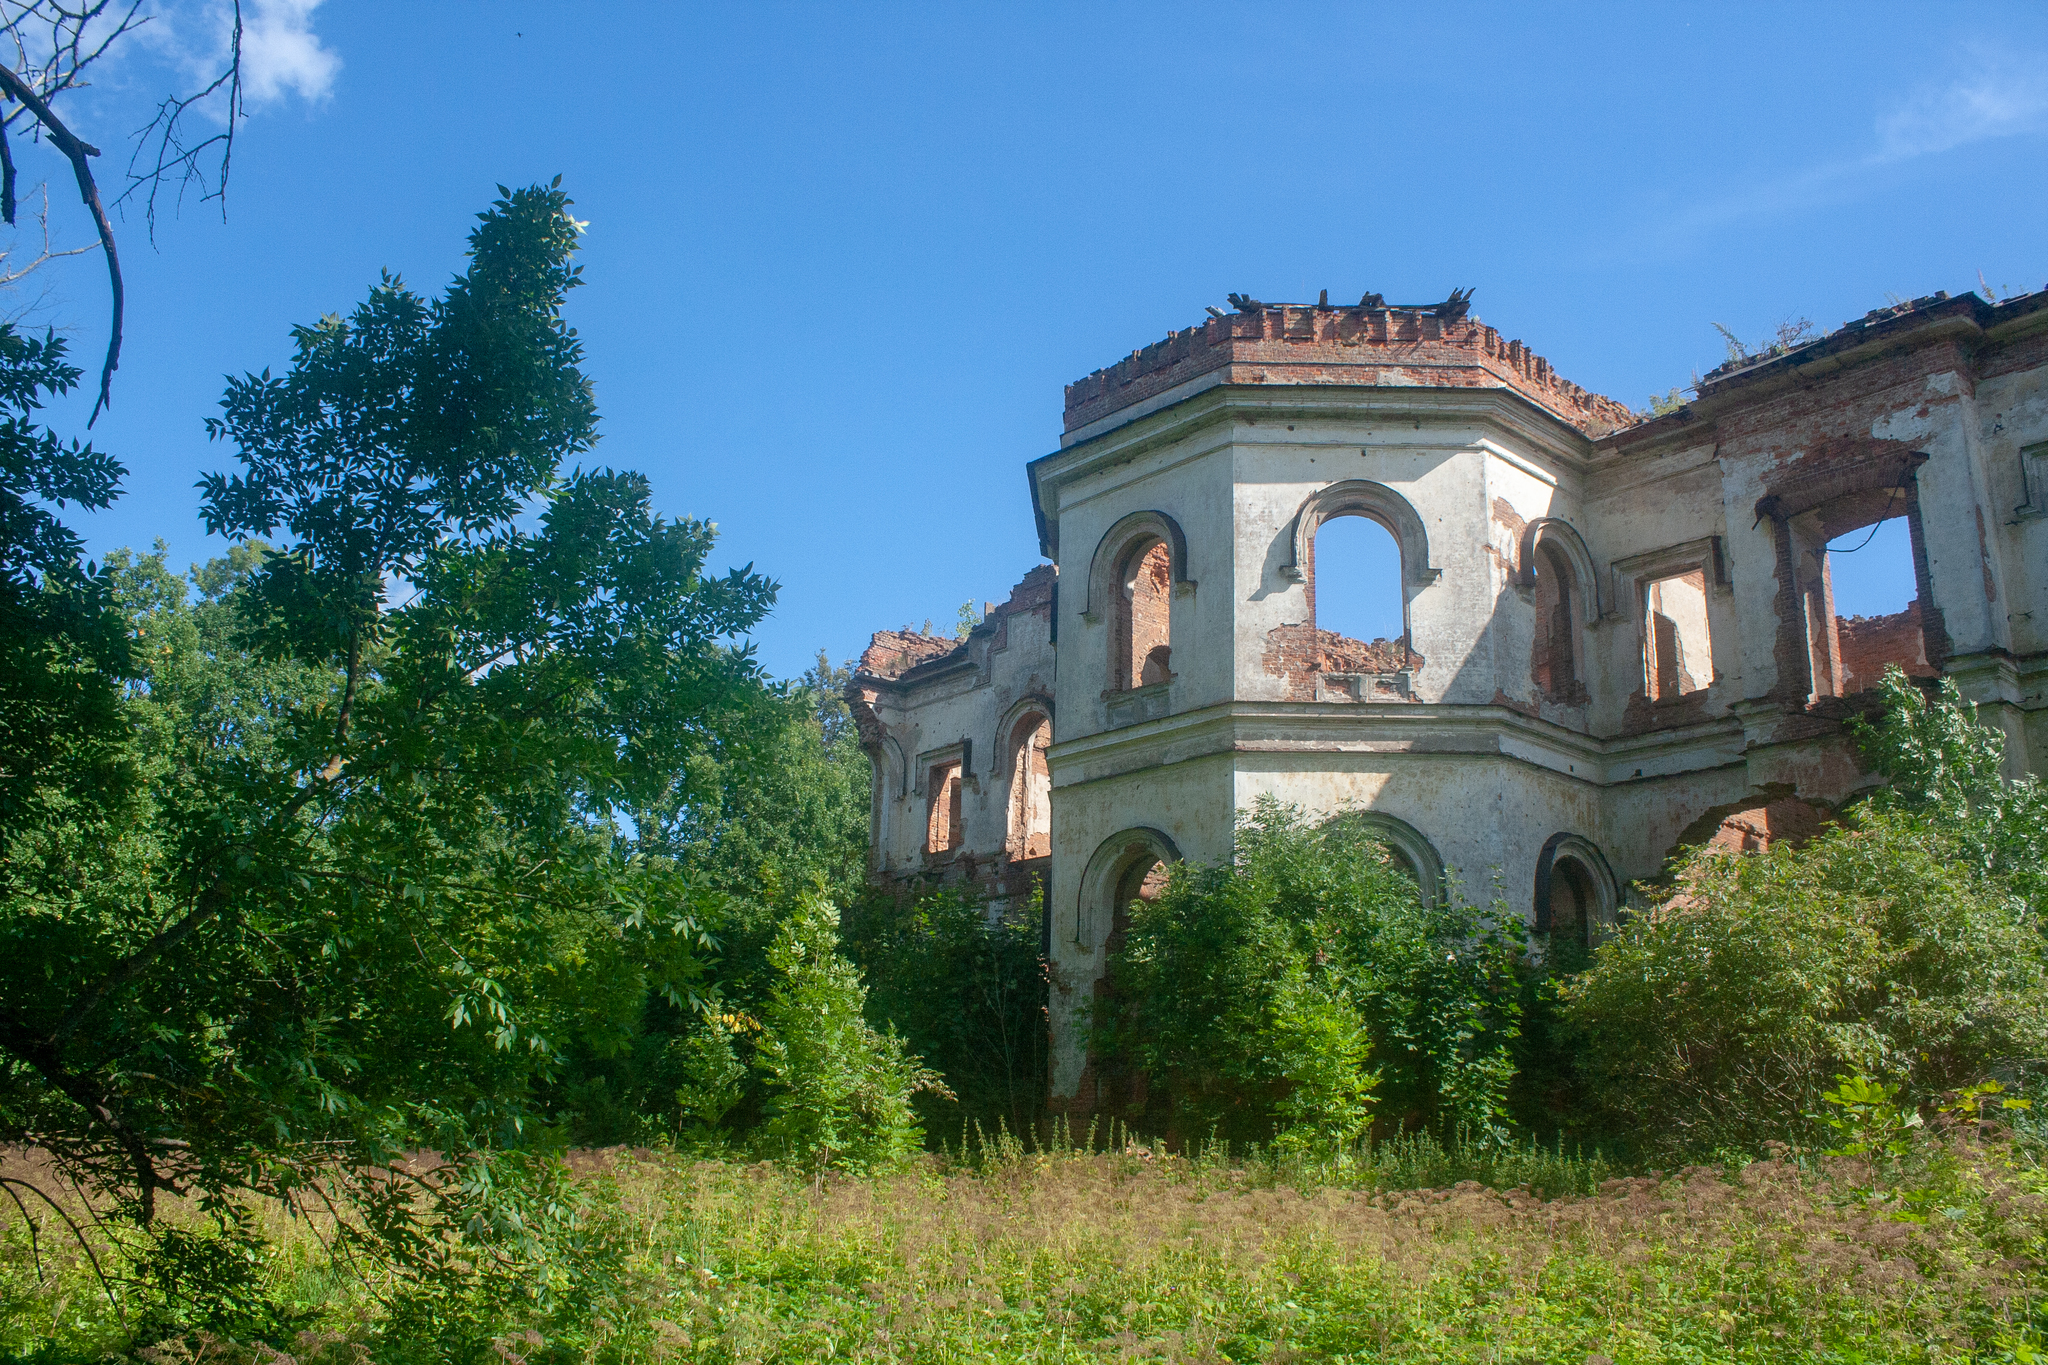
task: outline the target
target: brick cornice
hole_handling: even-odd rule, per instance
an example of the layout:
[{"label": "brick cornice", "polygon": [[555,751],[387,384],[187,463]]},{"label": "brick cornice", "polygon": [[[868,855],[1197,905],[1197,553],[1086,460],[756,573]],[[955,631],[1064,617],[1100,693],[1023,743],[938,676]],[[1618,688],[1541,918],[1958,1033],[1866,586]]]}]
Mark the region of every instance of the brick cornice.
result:
[{"label": "brick cornice", "polygon": [[1180,331],[1066,387],[1064,431],[1071,433],[1101,422],[1182,384],[1220,370],[1223,383],[1249,385],[1333,385],[1410,388],[1507,388],[1592,437],[1635,422],[1627,406],[1571,383],[1520,341],[1504,341],[1496,330],[1471,317],[1445,318],[1420,310],[1365,306],[1261,305]]}]

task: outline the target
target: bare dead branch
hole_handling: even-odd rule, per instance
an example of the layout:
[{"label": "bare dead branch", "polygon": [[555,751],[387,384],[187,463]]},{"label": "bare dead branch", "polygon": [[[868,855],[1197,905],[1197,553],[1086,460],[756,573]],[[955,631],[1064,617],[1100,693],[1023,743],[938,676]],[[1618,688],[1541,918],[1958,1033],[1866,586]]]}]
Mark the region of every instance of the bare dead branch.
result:
[{"label": "bare dead branch", "polygon": [[0,122],[0,217],[9,227],[16,224],[16,169],[4,120]]},{"label": "bare dead branch", "polygon": [[[48,218],[48,195],[46,186],[41,188],[42,204],[37,214],[43,244],[36,256],[19,267],[6,265],[6,254],[0,254],[0,289],[18,283],[50,260],[84,254],[96,248],[97,244],[59,250],[51,248]],[[0,157],[5,157],[5,132],[0,130]],[[11,225],[14,220],[10,215],[7,220]]]},{"label": "bare dead branch", "polygon": [[38,94],[14,72],[0,64],[0,88],[33,113],[41,127],[72,165],[83,201],[93,217],[107,262],[112,300],[112,315],[109,341],[101,377],[100,391],[87,423],[89,429],[111,401],[111,378],[119,363],[125,307],[125,290],[113,233],[90,168],[90,158],[100,154],[98,149],[77,138]]},{"label": "bare dead branch", "polygon": [[[91,215],[107,262],[112,318],[98,394],[87,423],[90,428],[111,402],[111,380],[120,360],[125,316],[125,286],[108,212],[89,162],[101,151],[77,136],[51,109],[57,95],[86,86],[88,70],[122,39],[151,20],[143,0],[0,0],[0,30],[15,48],[12,64],[0,63],[0,93],[17,106],[0,115],[0,218],[12,226],[16,217],[16,170],[9,133],[27,127],[35,141],[46,139],[71,162],[81,199]],[[232,23],[225,69],[196,93],[163,99],[151,123],[141,130],[127,169],[128,182],[114,204],[140,196],[153,241],[159,192],[175,181],[180,199],[196,183],[203,199],[224,199],[237,122],[244,116],[240,70],[244,26],[240,0],[232,0]],[[184,134],[185,118],[194,108],[214,101],[225,92],[226,114],[222,130],[192,142]],[[218,178],[209,182],[204,162],[216,147],[220,157]],[[71,252],[51,252],[46,248],[34,265]],[[143,152],[154,143],[153,157]]]},{"label": "bare dead branch", "polygon": [[[234,0],[228,66],[205,87],[188,96],[170,96],[161,101],[150,123],[137,131],[127,173],[129,182],[115,202],[122,205],[141,192],[147,231],[154,242],[159,195],[166,184],[175,181],[180,206],[188,189],[197,185],[201,202],[220,201],[223,213],[237,126],[244,116],[240,58],[244,31],[240,0]],[[187,113],[226,89],[226,106],[222,129],[188,145],[182,133]],[[215,146],[219,148],[218,178],[209,184],[202,155]],[[145,170],[137,171],[153,143],[153,163]]]}]

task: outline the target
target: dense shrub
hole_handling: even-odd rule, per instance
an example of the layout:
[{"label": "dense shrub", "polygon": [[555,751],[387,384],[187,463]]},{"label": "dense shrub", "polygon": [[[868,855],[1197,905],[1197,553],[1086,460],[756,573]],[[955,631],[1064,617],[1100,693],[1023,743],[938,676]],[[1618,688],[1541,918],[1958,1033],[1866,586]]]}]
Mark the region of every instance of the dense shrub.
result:
[{"label": "dense shrub", "polygon": [[1098,1013],[1102,1046],[1132,1058],[1171,1096],[1172,1120],[1182,1133],[1315,1147],[1352,1140],[1376,1120],[1386,1131],[1415,1126],[1487,1134],[1499,1129],[1518,1009],[1514,988],[1515,934],[1454,896],[1431,908],[1372,833],[1346,818],[1313,827],[1299,809],[1265,797],[1241,820],[1233,863],[1175,866],[1158,900],[1133,905],[1126,944],[1111,962],[1118,1006]]},{"label": "dense shrub", "polygon": [[1845,1072],[1897,1084],[1914,1104],[1993,1074],[2011,1076],[2048,1054],[2048,956],[2029,892],[2040,871],[2023,853],[2038,839],[2039,790],[1998,778],[1999,736],[1976,723],[1950,687],[1930,702],[1896,672],[1887,684],[1889,718],[1863,733],[1873,760],[1897,785],[1803,847],[1781,846],[1753,855],[1695,851],[1677,869],[1678,896],[1621,931],[1564,990],[1566,1020],[1580,1031],[1585,1072],[1603,1117],[1646,1148],[1696,1151],[1811,1135],[1821,1096]]},{"label": "dense shrub", "polygon": [[[552,1116],[575,1144],[598,1146],[746,1131],[760,1122],[764,1098],[747,1062],[748,1036],[720,1020],[756,1017],[779,978],[768,953],[784,923],[814,896],[845,906],[858,894],[864,879],[870,765],[849,730],[832,731],[809,706],[755,741],[756,752],[696,763],[688,781],[637,822],[636,840],[643,853],[675,864],[691,890],[691,907],[706,939],[695,947],[706,969],[696,1001],[651,990],[636,997],[634,1013],[611,1033],[580,1040],[545,1096]],[[818,694],[805,687],[795,700],[816,702]]]},{"label": "dense shrub", "polygon": [[876,888],[856,901],[845,914],[845,948],[866,974],[869,1018],[900,1030],[907,1044],[942,1076],[954,1099],[927,1091],[917,1103],[936,1135],[957,1135],[974,1123],[1019,1134],[1035,1126],[1043,1109],[1047,1065],[1046,992],[1040,953],[1041,900],[1035,895],[1019,910],[992,918],[980,897],[958,888],[943,888],[901,897]]},{"label": "dense shrub", "polygon": [[835,909],[821,898],[811,897],[785,922],[767,956],[780,977],[763,1007],[757,1065],[769,1090],[768,1119],[756,1143],[805,1167],[839,1166],[866,1170],[895,1163],[919,1148],[924,1134],[909,1103],[913,1092],[938,1086],[938,1078],[909,1053],[893,1030],[876,1030],[863,1015],[866,993],[857,968],[839,953]]},{"label": "dense shrub", "polygon": [[1683,895],[1620,932],[1566,991],[1568,1017],[1584,1031],[1590,1080],[1605,1111],[1649,1145],[1699,1150],[1797,1135],[1838,1073],[1851,1072],[1886,1078],[1925,1098],[2048,1051],[2048,986],[2039,931],[2009,897],[1956,861],[1950,838],[1901,813],[1872,811],[1852,827],[1829,832],[1802,849],[1777,848],[1753,855],[1697,853],[1682,868]]}]

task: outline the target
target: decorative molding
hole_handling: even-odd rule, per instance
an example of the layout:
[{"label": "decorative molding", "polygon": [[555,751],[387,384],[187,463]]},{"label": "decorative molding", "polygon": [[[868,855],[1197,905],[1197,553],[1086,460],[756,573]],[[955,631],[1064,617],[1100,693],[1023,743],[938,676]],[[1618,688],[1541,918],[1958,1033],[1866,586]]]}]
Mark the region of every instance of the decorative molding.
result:
[{"label": "decorative molding", "polygon": [[1113,524],[1101,539],[1091,560],[1087,582],[1087,596],[1083,617],[1092,624],[1102,619],[1108,603],[1108,582],[1131,544],[1141,538],[1156,538],[1168,546],[1171,578],[1176,590],[1196,586],[1187,571],[1186,539],[1177,522],[1166,513],[1154,509],[1130,513]]},{"label": "decorative molding", "polygon": [[1408,499],[1385,485],[1367,480],[1347,480],[1327,486],[1310,496],[1299,509],[1293,522],[1292,559],[1279,567],[1281,577],[1300,583],[1307,577],[1301,566],[1308,561],[1315,532],[1324,521],[1339,515],[1364,515],[1378,522],[1393,534],[1401,551],[1404,580],[1409,586],[1422,587],[1438,581],[1443,571],[1430,565],[1426,526]]},{"label": "decorative molding", "polygon": [[1044,694],[1031,693],[1022,697],[1007,708],[999,719],[990,749],[991,765],[989,771],[991,775],[1007,780],[1007,770],[1012,757],[1012,741],[1016,728],[1025,716],[1033,712],[1041,712],[1050,723],[1054,715],[1052,699]]},{"label": "decorative molding", "polygon": [[1593,916],[1601,928],[1612,929],[1617,922],[1622,902],[1621,887],[1602,851],[1591,840],[1576,834],[1560,831],[1545,842],[1537,861],[1534,892],[1534,929],[1539,934],[1549,934],[1551,925],[1550,887],[1553,867],[1558,858],[1569,857],[1585,870],[1593,886],[1597,902]]},{"label": "decorative molding", "polygon": [[964,736],[960,740],[917,753],[912,794],[921,797],[927,795],[928,777],[934,767],[944,763],[959,762],[963,783],[973,779],[971,760],[972,738]]},{"label": "decorative molding", "polygon": [[1425,905],[1434,907],[1445,895],[1445,871],[1441,857],[1428,838],[1413,826],[1395,816],[1376,810],[1366,809],[1343,813],[1338,819],[1357,823],[1378,837],[1408,862],[1417,877],[1420,894]]},{"label": "decorative molding", "polygon": [[1622,619],[1625,605],[1639,620],[1645,611],[1640,592],[1645,583],[1679,574],[1694,568],[1705,568],[1708,586],[1723,592],[1732,592],[1732,584],[1726,572],[1722,536],[1714,535],[1617,560],[1611,562],[1612,588],[1607,607],[1607,619]]},{"label": "decorative molding", "polygon": [[1605,608],[1596,562],[1578,532],[1566,521],[1556,518],[1539,518],[1526,525],[1518,551],[1521,585],[1530,588],[1534,587],[1536,555],[1547,546],[1561,554],[1571,567],[1579,581],[1577,586],[1582,604],[1582,618],[1587,625],[1596,625],[1602,618]]},{"label": "decorative molding", "polygon": [[2015,508],[2016,519],[2023,520],[2048,517],[2048,441],[2022,446],[2019,457],[2024,489],[2028,495],[2027,500]]},{"label": "decorative molding", "polygon": [[1141,858],[1149,857],[1168,862],[1180,862],[1181,854],[1170,836],[1153,827],[1134,827],[1110,836],[1094,851],[1078,884],[1078,896],[1075,908],[1073,941],[1092,950],[1101,946],[1101,940],[1106,937],[1114,907],[1108,903],[1121,877]]}]

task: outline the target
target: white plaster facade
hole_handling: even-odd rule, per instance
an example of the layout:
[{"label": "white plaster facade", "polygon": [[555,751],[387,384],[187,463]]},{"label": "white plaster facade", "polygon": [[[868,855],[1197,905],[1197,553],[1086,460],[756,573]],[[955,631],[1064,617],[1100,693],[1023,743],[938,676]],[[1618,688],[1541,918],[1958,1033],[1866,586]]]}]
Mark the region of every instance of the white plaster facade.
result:
[{"label": "white plaster facade", "polygon": [[[1496,895],[1544,928],[1553,896],[1578,896],[1588,919],[1612,918],[1630,881],[1655,875],[1679,843],[1729,828],[1769,839],[1776,823],[1820,814],[1870,785],[1841,726],[1870,696],[1837,696],[1844,647],[1818,548],[1848,528],[1906,515],[1914,534],[1926,655],[2008,731],[2011,767],[2039,772],[2048,747],[2048,296],[1999,304],[1938,296],[1883,311],[1797,350],[1711,375],[1691,407],[1648,422],[1558,379],[1540,359],[1464,317],[1459,299],[1433,310],[1247,305],[1070,386],[1062,446],[1028,469],[1044,552],[1060,567],[959,646],[879,635],[849,691],[876,766],[875,873],[891,880],[970,875],[1014,900],[1019,866],[1002,858],[1015,764],[1002,747],[1020,706],[1044,706],[1053,720],[1050,857],[1021,870],[1044,880],[1056,1108],[1094,1105],[1077,1009],[1100,981],[1117,898],[1154,858],[1227,859],[1238,813],[1267,792],[1321,815],[1364,809],[1383,821],[1422,881],[1444,868],[1475,899]],[[1323,517],[1356,514],[1379,519],[1402,545],[1406,648],[1315,635],[1313,538]],[[1135,689],[1117,675],[1116,632],[1128,629],[1130,556],[1157,541],[1171,550],[1169,681]],[[932,856],[921,778],[954,744],[966,751],[964,847]],[[1659,696],[1658,630],[1676,631],[1663,665],[1693,690]],[[1539,682],[1539,642],[1570,667]]]}]

